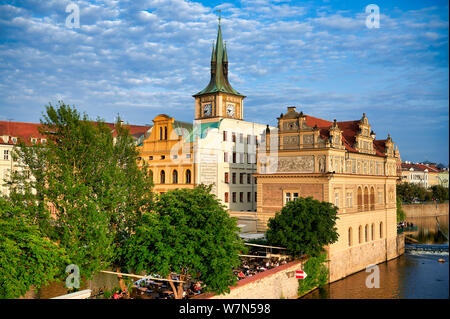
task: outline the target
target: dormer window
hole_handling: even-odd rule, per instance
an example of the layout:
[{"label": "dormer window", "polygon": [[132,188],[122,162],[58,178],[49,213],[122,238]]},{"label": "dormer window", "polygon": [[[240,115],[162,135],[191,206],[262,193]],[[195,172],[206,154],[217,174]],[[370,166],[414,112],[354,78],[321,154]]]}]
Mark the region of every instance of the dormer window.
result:
[{"label": "dormer window", "polygon": [[17,143],[17,137],[12,137],[11,139],[14,145],[15,144]]},{"label": "dormer window", "polygon": [[42,137],[41,142],[42,144],[46,144],[46,139],[43,139]]},{"label": "dormer window", "polygon": [[31,140],[32,144],[36,144],[37,140],[36,138],[31,138]]}]

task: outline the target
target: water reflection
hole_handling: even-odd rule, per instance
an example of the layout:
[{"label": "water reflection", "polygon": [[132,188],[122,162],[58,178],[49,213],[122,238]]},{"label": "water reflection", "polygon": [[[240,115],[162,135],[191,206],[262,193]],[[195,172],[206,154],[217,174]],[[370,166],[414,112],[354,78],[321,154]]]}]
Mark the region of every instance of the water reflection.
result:
[{"label": "water reflection", "polygon": [[[302,298],[305,299],[420,299],[431,298],[436,299],[449,298],[449,254],[433,254],[420,252],[411,252],[403,255],[393,260],[379,264],[380,288],[367,288],[366,279],[371,273],[363,271],[357,273],[314,291]],[[438,244],[449,243],[442,233],[438,231],[435,217],[422,217],[420,218],[410,218],[406,221],[413,223],[418,226],[418,231],[406,234],[423,244]],[[440,229],[448,236],[449,218],[447,214],[446,216],[439,216]],[[445,263],[438,263],[439,258],[445,259]]]}]

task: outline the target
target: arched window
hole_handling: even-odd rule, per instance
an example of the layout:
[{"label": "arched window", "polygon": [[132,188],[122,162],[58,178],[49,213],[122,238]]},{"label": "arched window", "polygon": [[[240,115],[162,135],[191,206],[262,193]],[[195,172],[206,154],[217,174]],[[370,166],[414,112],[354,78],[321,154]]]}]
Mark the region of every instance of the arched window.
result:
[{"label": "arched window", "polygon": [[375,191],[374,187],[371,187],[370,192],[370,210],[375,210]]},{"label": "arched window", "polygon": [[371,240],[373,241],[375,238],[375,234],[374,223],[372,223],[371,228]]},{"label": "arched window", "polygon": [[383,222],[380,222],[380,229],[379,230],[380,234],[380,238],[383,238]]},{"label": "arched window", "polygon": [[362,227],[360,224],[359,229],[359,235],[358,233],[359,239],[359,243],[362,243]]},{"label": "arched window", "polygon": [[186,179],[186,184],[190,184],[191,182],[191,172],[188,168],[188,170],[186,170],[186,175],[185,173],[186,177],[185,175]]},{"label": "arched window", "polygon": [[352,246],[353,242],[352,244],[352,227],[349,227],[348,232],[348,245],[351,246]]},{"label": "arched window", "polygon": [[369,241],[368,240],[368,225],[366,225],[365,228],[365,242]]},{"label": "arched window", "polygon": [[178,182],[178,174],[177,170],[174,170],[172,176],[172,180],[173,184],[177,184]]},{"label": "arched window", "polygon": [[164,128],[160,127],[160,140],[163,140],[163,129]]},{"label": "arched window", "polygon": [[165,172],[163,169],[160,173],[160,183],[163,184],[165,183]]},{"label": "arched window", "polygon": [[361,187],[358,187],[357,196],[357,205],[358,211],[362,211],[363,209],[363,198],[362,191]]},{"label": "arched window", "polygon": [[164,127],[164,139],[167,140],[167,127]]},{"label": "arched window", "polygon": [[364,190],[364,211],[368,211],[369,209],[369,192],[368,187],[365,187]]}]

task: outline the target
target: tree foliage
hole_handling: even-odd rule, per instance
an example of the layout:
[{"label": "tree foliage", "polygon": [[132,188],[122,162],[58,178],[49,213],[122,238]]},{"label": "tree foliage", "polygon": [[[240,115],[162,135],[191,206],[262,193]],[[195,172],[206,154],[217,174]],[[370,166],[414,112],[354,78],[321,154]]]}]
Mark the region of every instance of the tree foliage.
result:
[{"label": "tree foliage", "polygon": [[31,224],[27,218],[28,214],[24,213],[21,209],[13,207],[4,199],[0,197],[0,298],[17,298],[23,295],[32,287],[38,288],[64,275],[64,268],[68,261],[64,249],[53,242],[40,231],[37,226]]},{"label": "tree foliage", "polygon": [[406,214],[402,208],[402,202],[401,197],[397,196],[396,203],[396,208],[397,222],[401,222],[405,220],[406,218]]},{"label": "tree foliage", "polygon": [[304,265],[303,270],[308,276],[304,279],[299,279],[299,286],[298,293],[300,296],[311,290],[315,288],[320,288],[324,286],[328,281],[328,276],[329,272],[326,264],[327,260],[327,253],[323,253],[316,257],[309,257]]},{"label": "tree foliage", "polygon": [[[205,290],[221,294],[229,291],[229,287],[237,282],[232,270],[240,264],[239,253],[245,249],[244,245],[238,235],[239,230],[236,224],[236,219],[230,217],[222,205],[210,192],[210,188],[201,185],[191,189],[180,189],[169,191],[161,195],[155,203],[154,211],[144,214],[141,224],[136,229],[136,233],[130,238],[127,248],[126,259],[129,267],[138,272],[155,273],[167,277],[172,273],[180,274],[179,279],[183,281],[189,278],[203,282]],[[182,285],[171,284],[176,298],[181,298],[183,290]]]},{"label": "tree foliage", "polygon": [[299,198],[286,204],[281,211],[276,213],[275,217],[269,219],[266,237],[271,244],[286,247],[291,254],[298,256],[305,254],[312,256],[316,256],[322,252],[324,246],[337,242],[338,236],[336,225],[337,213],[337,207],[327,202],[321,202],[310,197],[306,198]]},{"label": "tree foliage", "polygon": [[79,266],[81,275],[89,279],[95,273],[106,268],[113,263],[120,264],[120,251],[130,235],[142,211],[151,209],[152,197],[151,188],[152,182],[146,173],[146,169],[140,170],[137,163],[138,154],[128,130],[117,121],[114,131],[101,120],[91,121],[85,113],[82,117],[75,109],[60,102],[56,108],[51,105],[47,106],[41,122],[41,133],[48,142],[27,146],[24,140],[20,142],[15,157],[23,166],[23,170],[17,170],[13,176],[10,199],[17,207],[26,207],[34,223],[51,239],[59,242],[60,246],[65,248],[71,262]]},{"label": "tree foliage", "polygon": [[397,196],[401,198],[403,202],[410,203],[417,201],[427,201],[436,200],[442,202],[449,199],[449,189],[441,185],[434,185],[428,189],[418,184],[404,182],[397,185]]}]

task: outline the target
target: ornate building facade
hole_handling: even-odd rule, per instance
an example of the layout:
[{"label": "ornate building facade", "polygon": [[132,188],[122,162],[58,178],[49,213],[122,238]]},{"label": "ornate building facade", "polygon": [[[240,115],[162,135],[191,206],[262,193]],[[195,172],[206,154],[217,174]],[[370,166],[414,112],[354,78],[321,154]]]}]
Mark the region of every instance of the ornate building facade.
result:
[{"label": "ornate building facade", "polygon": [[317,200],[331,202],[339,208],[337,226],[340,239],[327,248],[329,255],[330,281],[336,280],[363,269],[370,264],[376,264],[397,257],[399,253],[397,239],[396,216],[396,198],[397,160],[393,142],[390,136],[382,140],[377,140],[365,113],[360,120],[339,122],[320,119],[296,111],[295,107],[289,107],[286,113],[279,116],[277,129],[267,129],[258,153],[259,157],[257,179],[259,197],[257,204],[257,230],[266,231],[268,219],[274,216],[286,203],[299,197],[311,196]]}]

